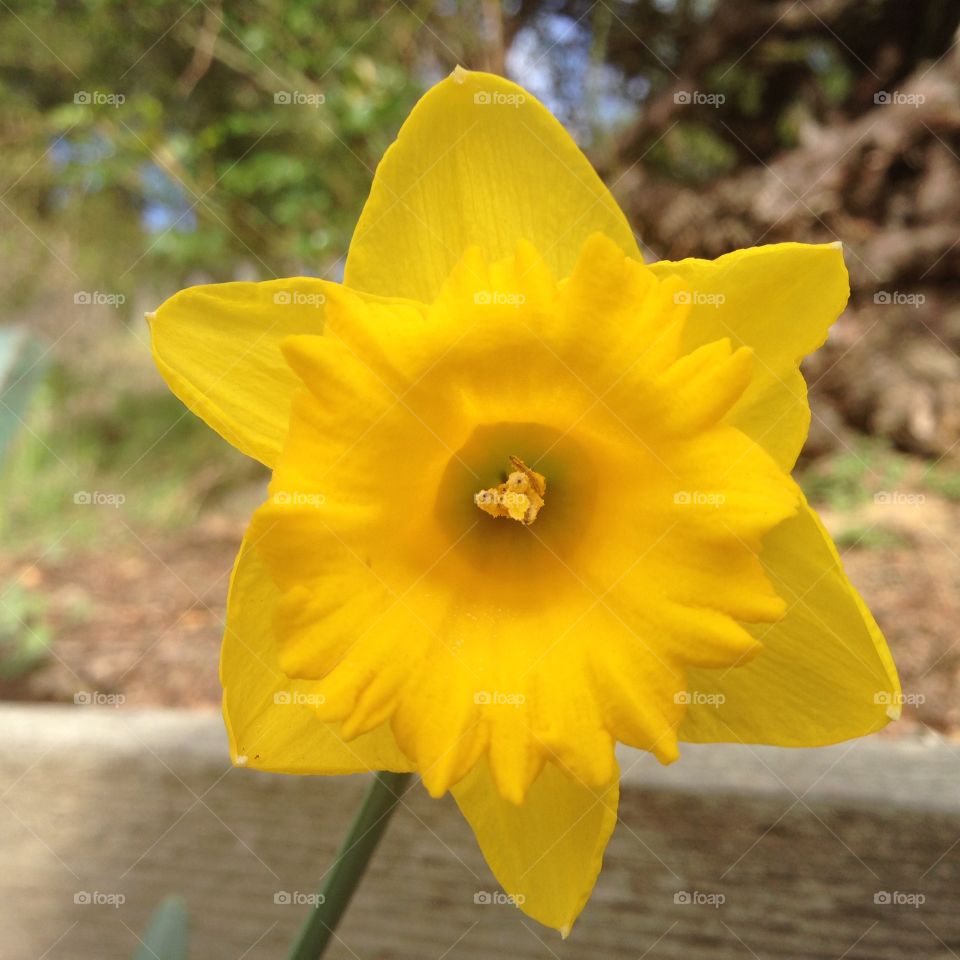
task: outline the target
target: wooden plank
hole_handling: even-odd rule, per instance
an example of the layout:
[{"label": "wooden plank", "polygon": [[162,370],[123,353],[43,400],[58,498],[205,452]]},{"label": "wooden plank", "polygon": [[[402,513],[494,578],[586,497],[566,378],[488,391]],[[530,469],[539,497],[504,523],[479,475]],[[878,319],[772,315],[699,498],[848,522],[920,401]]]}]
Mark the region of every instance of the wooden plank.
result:
[{"label": "wooden plank", "polygon": [[[519,958],[841,958],[948,958],[960,952],[960,757],[951,745],[886,742],[875,739],[814,751],[763,750],[749,747],[687,747],[681,761],[668,769],[627,753],[621,819],[594,897],[568,942],[528,920],[513,907],[495,902],[497,888],[452,802],[430,800],[419,785],[407,796],[329,956],[340,958],[485,958],[498,954]],[[219,717],[206,713],[0,706],[0,834],[5,868],[0,875],[0,942],[3,956],[71,960],[129,959],[153,906],[168,892],[183,892],[192,910],[192,956],[206,960],[281,957],[306,909],[294,901],[313,892],[362,793],[363,778],[292,778],[230,769]],[[100,903],[74,903],[83,892]]]}]

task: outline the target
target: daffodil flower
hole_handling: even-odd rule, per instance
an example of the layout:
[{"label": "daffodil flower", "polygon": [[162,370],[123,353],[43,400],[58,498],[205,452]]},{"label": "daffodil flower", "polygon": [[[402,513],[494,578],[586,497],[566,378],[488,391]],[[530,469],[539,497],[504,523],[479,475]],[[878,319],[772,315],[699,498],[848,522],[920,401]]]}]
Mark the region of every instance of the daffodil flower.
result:
[{"label": "daffodil flower", "polygon": [[308,278],[198,286],[177,293],[150,317],[156,361],[174,393],[236,447],[273,469],[268,498],[253,518],[233,571],[221,666],[226,722],[235,763],[292,775],[415,770],[433,797],[452,792],[498,881],[529,916],[567,933],[589,897],[618,814],[618,742],[673,762],[680,741],[816,746],[868,734],[898,715],[897,673],[880,631],[844,573],[836,549],[790,475],[811,419],[798,361],[821,344],[849,294],[840,245],[773,244],[708,260],[644,263],[626,218],[576,145],[546,109],[520,87],[493,75],[457,70],[420,100],[380,164],[349,250],[343,284]]}]

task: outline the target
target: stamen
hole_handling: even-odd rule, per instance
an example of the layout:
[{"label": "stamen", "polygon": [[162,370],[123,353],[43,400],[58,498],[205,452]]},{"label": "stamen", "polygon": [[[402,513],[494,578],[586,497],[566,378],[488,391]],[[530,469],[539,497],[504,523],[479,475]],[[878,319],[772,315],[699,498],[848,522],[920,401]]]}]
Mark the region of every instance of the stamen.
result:
[{"label": "stamen", "polygon": [[509,475],[506,481],[495,487],[482,490],[474,495],[474,501],[478,508],[493,517],[507,517],[528,525],[533,523],[544,503],[546,484],[546,478],[530,468],[519,458],[510,455],[509,460],[514,469]]}]

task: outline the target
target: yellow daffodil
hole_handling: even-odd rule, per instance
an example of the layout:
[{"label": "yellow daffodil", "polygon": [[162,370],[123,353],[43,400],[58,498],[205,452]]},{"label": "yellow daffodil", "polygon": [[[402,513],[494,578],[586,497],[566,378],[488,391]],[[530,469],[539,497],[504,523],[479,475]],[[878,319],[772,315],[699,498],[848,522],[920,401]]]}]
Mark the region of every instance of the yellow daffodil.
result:
[{"label": "yellow daffodil", "polygon": [[811,417],[798,361],[821,344],[849,294],[840,246],[787,243],[741,250],[718,259],[644,264],[626,219],[581,152],[547,110],[522,89],[496,76],[458,70],[419,101],[380,165],[351,244],[343,284],[308,278],[194,287],[172,296],[151,318],[155,359],[174,393],[228,440],[274,470],[268,497],[254,516],[234,569],[221,665],[226,720],[235,763],[293,774],[342,774],[366,770],[417,771],[432,796],[452,792],[500,883],[531,917],[567,933],[591,892],[618,813],[617,742],[675,760],[679,741],[819,746],[876,731],[896,715],[901,697],[894,665],[878,628],[842,570],[836,549],[790,476]]}]

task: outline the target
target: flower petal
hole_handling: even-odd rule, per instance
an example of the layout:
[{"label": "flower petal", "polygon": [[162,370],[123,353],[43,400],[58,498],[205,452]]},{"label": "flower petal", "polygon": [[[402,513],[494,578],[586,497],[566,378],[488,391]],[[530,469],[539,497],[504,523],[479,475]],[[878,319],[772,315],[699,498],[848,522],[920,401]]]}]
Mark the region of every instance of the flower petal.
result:
[{"label": "flower petal", "polygon": [[281,355],[279,343],[291,334],[322,333],[327,296],[337,284],[319,279],[299,277],[258,283],[240,282],[195,286],[178,292],[149,315],[154,359],[171,390],[186,406],[241,451],[271,467],[276,461],[287,430],[290,400],[300,382]]},{"label": "flower petal", "polygon": [[494,875],[521,910],[539,922],[560,930],[566,936],[590,895],[600,871],[604,850],[616,824],[619,790],[616,776],[604,792],[588,789],[567,776],[549,762],[531,786],[521,806],[503,799],[498,793],[487,765],[481,763],[452,791],[461,810],[475,832],[482,851]]},{"label": "flower petal", "polygon": [[810,418],[805,382],[799,370],[799,361],[823,344],[829,327],[843,310],[849,295],[848,277],[840,244],[811,245],[796,243],[783,243],[738,250],[713,261],[694,259],[650,264],[650,269],[659,277],[678,276],[687,288],[679,297],[688,297],[692,307],[683,336],[687,351],[729,336],[735,345],[752,347],[756,359],[753,382],[729,417],[732,423],[769,451],[785,470],[791,469],[805,440]]},{"label": "flower petal", "polygon": [[688,679],[691,703],[680,729],[680,739],[690,742],[741,742],[793,746],[820,746],[871,733],[899,716],[901,696],[896,669],[880,629],[843,571],[838,552],[812,509],[804,503],[798,514],[782,523],[766,537],[761,558],[770,580],[789,606],[783,619],[771,625],[754,625],[746,627],[762,644],[762,652],[747,664],[726,670],[690,669]]},{"label": "flower petal", "polygon": [[550,112],[522,88],[498,76],[459,69],[428,91],[412,111],[379,166],[352,241],[346,265],[345,282],[356,289],[430,302],[467,248],[477,244],[490,261],[511,255],[522,238],[534,245],[558,278],[569,275],[587,235],[599,229],[630,255],[639,258],[636,242],[624,215],[582,152]]},{"label": "flower petal", "polygon": [[274,632],[275,607],[280,594],[248,538],[241,547],[231,580],[226,629],[222,648],[220,671],[224,692],[223,709],[234,763],[272,772],[300,774],[342,774],[374,770],[411,771],[412,766],[399,750],[387,725],[380,727],[347,742],[339,733],[339,724],[321,723],[312,704],[317,702],[319,683],[289,679],[279,670]]}]

